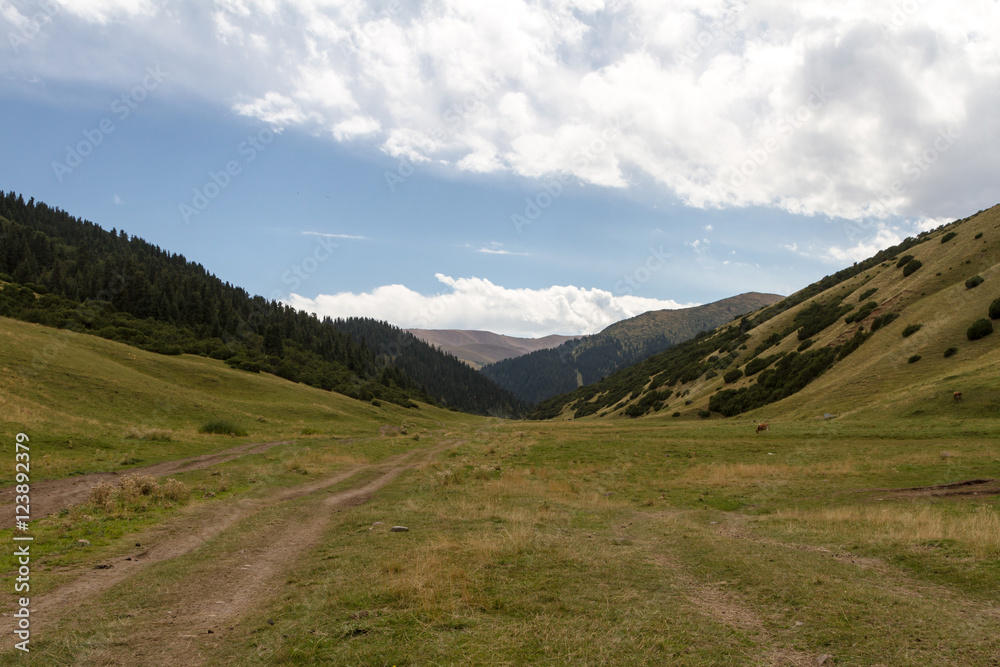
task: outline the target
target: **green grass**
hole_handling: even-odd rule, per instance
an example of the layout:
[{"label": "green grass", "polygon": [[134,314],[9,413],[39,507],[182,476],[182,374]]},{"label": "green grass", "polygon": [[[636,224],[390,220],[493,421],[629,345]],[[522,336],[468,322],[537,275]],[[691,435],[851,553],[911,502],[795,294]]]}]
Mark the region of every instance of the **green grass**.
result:
[{"label": "green grass", "polygon": [[[935,351],[911,368],[901,356],[888,375],[870,379],[869,391],[890,380],[897,388],[864,407],[830,392],[826,419],[809,396],[762,409],[754,417],[696,419],[694,409],[675,419],[668,410],[639,419],[507,423],[430,408],[377,407],[271,377],[240,374],[211,359],[150,355],[91,337],[74,338],[36,375],[0,374],[5,432],[31,434],[33,477],[64,477],[76,470],[108,470],[216,451],[254,440],[287,443],[205,469],[171,475],[186,491],[174,498],[152,491],[79,506],[33,524],[32,594],[38,596],[135,551],[134,543],[155,544],[230,509],[257,508],[188,553],[160,562],[100,593],[33,637],[32,658],[40,664],[105,664],[136,659],[146,637],[161,631],[169,610],[177,625],[169,628],[175,662],[196,654],[207,664],[268,665],[303,664],[814,664],[820,655],[834,655],[836,664],[949,665],[988,664],[1000,650],[994,603],[1000,592],[1000,495],[933,497],[890,491],[1000,475],[1000,438],[995,391],[1000,362],[941,357],[943,336],[929,323],[905,341]],[[295,539],[299,525],[319,518],[328,522],[318,540],[269,582],[264,596],[212,636],[171,605],[191,596],[239,589],[227,575],[267,563],[266,545]],[[330,493],[357,487],[377,474],[371,467],[409,450],[455,441],[426,467],[411,467],[364,504],[332,511],[321,505]],[[40,327],[0,320],[5,365],[13,369],[51,334]],[[278,500],[284,491],[358,468],[353,478],[293,500]],[[199,427],[221,415],[248,427],[248,437],[199,433]],[[17,664],[24,658],[6,646],[0,664]],[[755,418],[770,422],[770,433],[755,435]],[[388,532],[391,525],[409,526],[407,533]],[[9,553],[3,571],[16,569]]]},{"label": "green grass", "polygon": [[215,419],[203,424],[199,430],[200,433],[239,436],[245,436],[249,434],[242,426],[230,420],[224,419]]}]

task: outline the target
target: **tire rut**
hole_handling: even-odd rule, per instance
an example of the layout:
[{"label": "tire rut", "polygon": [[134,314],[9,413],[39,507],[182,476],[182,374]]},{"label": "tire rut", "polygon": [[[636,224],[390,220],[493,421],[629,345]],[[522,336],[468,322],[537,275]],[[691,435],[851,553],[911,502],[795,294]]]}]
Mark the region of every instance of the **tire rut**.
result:
[{"label": "tire rut", "polygon": [[[275,493],[268,498],[204,505],[167,524],[136,536],[142,546],[131,553],[116,558],[112,567],[85,571],[72,580],[32,600],[32,635],[41,636],[60,619],[70,616],[77,606],[90,602],[115,585],[137,577],[152,566],[186,556],[241,521],[285,503],[314,494],[368,470],[376,470],[380,473],[373,481],[317,499],[313,511],[306,514],[303,522],[284,521],[267,539],[267,543],[251,549],[252,563],[245,552],[230,553],[212,561],[208,576],[183,580],[160,598],[155,610],[158,620],[141,624],[129,641],[130,651],[125,661],[111,664],[175,664],[178,655],[184,655],[184,664],[197,664],[197,646],[183,647],[197,637],[221,637],[221,624],[231,621],[274,596],[273,580],[292,567],[303,553],[318,545],[332,513],[360,505],[405,471],[427,465],[435,455],[462,442],[449,439],[430,448],[409,450],[374,464],[357,464],[330,476]],[[179,632],[174,620],[162,610],[184,608],[184,632]],[[11,616],[0,617],[0,634],[13,632]],[[225,596],[210,591],[226,591]]]}]

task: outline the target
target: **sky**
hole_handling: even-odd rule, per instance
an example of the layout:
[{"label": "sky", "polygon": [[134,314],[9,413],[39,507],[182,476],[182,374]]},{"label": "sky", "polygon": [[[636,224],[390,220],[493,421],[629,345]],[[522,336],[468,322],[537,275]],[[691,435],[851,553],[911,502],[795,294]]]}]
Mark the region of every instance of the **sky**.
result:
[{"label": "sky", "polygon": [[0,0],[0,190],[13,190],[110,229],[124,230],[198,263],[225,281],[320,315],[377,317],[402,327],[480,329],[520,336],[591,333],[647,310],[691,306],[749,291],[788,294],[904,238],[996,204],[1000,170],[1000,3],[992,1],[737,2],[726,0],[213,0]]}]

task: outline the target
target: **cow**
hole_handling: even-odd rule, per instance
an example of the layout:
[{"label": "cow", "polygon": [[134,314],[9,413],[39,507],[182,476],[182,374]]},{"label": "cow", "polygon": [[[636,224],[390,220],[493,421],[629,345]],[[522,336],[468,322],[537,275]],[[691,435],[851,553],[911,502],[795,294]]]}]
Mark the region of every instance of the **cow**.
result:
[{"label": "cow", "polygon": [[757,426],[756,430],[756,434],[758,434],[762,432],[769,432],[769,424],[767,423],[759,423]]},{"label": "cow", "polygon": [[956,401],[961,401],[962,399],[962,392],[960,391],[955,391],[953,395],[953,400]]}]

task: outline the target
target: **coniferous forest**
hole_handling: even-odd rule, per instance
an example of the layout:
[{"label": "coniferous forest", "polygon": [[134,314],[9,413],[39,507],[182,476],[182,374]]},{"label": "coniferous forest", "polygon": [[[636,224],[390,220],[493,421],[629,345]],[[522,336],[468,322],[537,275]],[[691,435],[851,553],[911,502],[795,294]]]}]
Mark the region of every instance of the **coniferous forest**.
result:
[{"label": "coniferous forest", "polygon": [[514,396],[453,357],[384,322],[368,319],[323,319],[250,293],[212,275],[201,265],[118,230],[106,231],[97,225],[17,194],[0,192],[0,315],[95,335],[163,354],[196,354],[223,360],[235,369],[250,372],[265,372],[367,401],[386,401],[410,407],[416,399],[472,413],[519,417],[526,406]]}]

